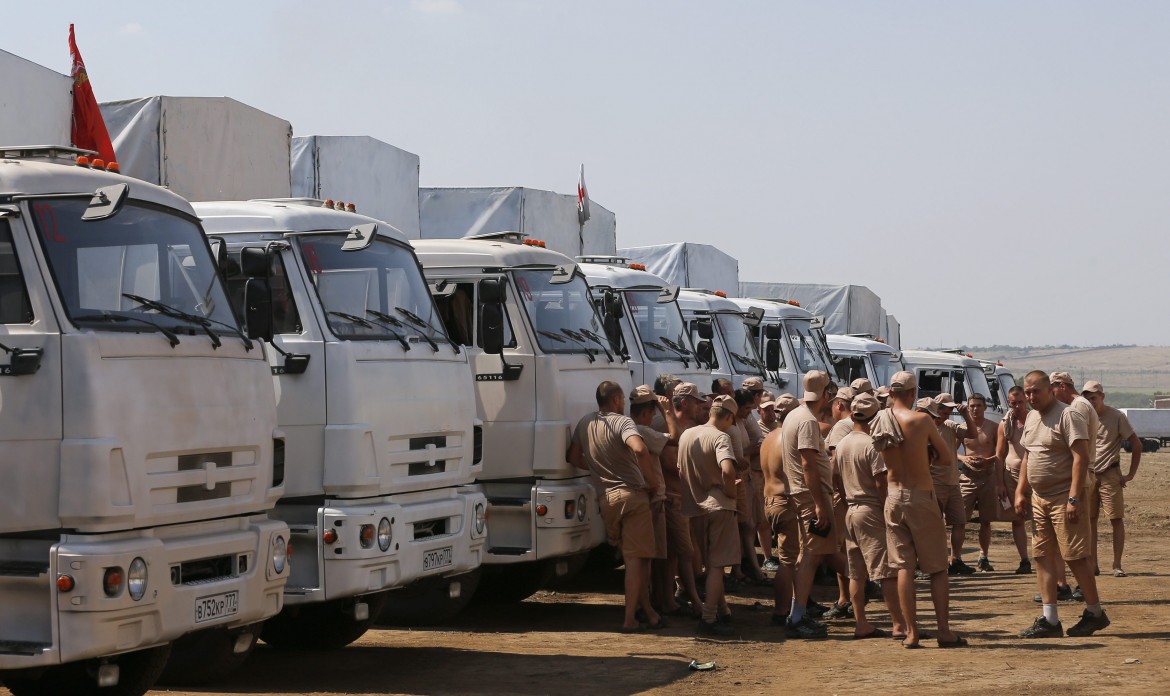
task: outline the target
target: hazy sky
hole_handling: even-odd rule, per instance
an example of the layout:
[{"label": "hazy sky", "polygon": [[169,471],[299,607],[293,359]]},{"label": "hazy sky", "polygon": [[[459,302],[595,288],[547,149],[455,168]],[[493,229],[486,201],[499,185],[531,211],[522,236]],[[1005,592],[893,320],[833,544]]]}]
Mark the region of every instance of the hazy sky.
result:
[{"label": "hazy sky", "polygon": [[297,134],[371,135],[420,155],[422,186],[527,186],[572,193],[582,162],[592,198],[617,214],[619,247],[687,240],[712,243],[740,259],[741,280],[869,285],[902,323],[903,345],[1170,343],[1167,315],[1170,204],[1170,2],[753,2],[497,0],[399,0],[392,2],[54,2],[9,5],[1,48],[67,74],[67,27],[72,21],[99,101],[154,95],[229,96],[291,121]]}]

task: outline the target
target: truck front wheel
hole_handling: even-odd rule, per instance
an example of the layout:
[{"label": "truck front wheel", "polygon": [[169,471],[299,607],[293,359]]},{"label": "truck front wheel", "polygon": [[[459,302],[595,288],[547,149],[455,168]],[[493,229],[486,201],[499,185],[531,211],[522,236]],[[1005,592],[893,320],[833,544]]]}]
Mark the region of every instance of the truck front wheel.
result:
[{"label": "truck front wheel", "polygon": [[555,561],[544,560],[540,561],[513,564],[486,566],[482,568],[483,574],[475,597],[477,601],[496,603],[514,603],[526,599],[548,584],[555,576]]},{"label": "truck front wheel", "polygon": [[[367,632],[383,610],[387,597],[386,591],[373,594],[315,604],[287,607],[282,612],[265,623],[261,636],[265,643],[279,649],[302,649],[329,650],[341,648],[355,641]],[[359,602],[366,604],[365,618],[355,618],[354,607]]]},{"label": "truck front wheel", "polygon": [[[74,696],[142,696],[154,685],[165,668],[171,649],[170,644],[154,648],[35,670],[6,672],[2,677],[4,684],[14,696],[59,696],[63,694]],[[97,680],[100,667],[105,664],[114,664],[118,666],[118,684],[108,687],[100,687]]]},{"label": "truck front wheel", "polygon": [[[444,623],[452,619],[470,603],[477,591],[482,571],[477,569],[470,572],[432,582],[426,582],[389,592],[386,604],[379,618],[379,625],[396,626],[431,626]],[[459,582],[459,597],[451,598],[452,582]]]}]

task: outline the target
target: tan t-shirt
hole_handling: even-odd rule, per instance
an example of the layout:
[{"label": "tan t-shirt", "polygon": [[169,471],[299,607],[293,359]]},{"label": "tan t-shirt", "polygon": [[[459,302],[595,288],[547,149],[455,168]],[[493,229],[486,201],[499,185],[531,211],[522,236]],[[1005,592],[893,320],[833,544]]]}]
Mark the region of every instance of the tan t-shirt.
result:
[{"label": "tan t-shirt", "polygon": [[1091,402],[1082,396],[1077,395],[1074,399],[1070,406],[1082,414],[1089,428],[1089,445],[1088,452],[1090,460],[1089,465],[1090,470],[1094,470],[1096,457],[1097,437],[1099,426],[1099,419]]},{"label": "tan t-shirt", "polygon": [[[635,425],[647,448],[656,459],[660,457],[669,439],[669,435],[660,432],[651,427],[638,424]],[[666,487],[665,478],[660,465],[653,467],[654,480],[649,483],[655,487],[655,492],[654,500],[666,500]]]},{"label": "tan t-shirt", "polygon": [[1093,470],[1101,473],[1120,461],[1122,442],[1129,439],[1135,432],[1126,415],[1115,408],[1105,405],[1103,412],[1099,416],[1099,423],[1097,431],[1096,453]]},{"label": "tan t-shirt", "polygon": [[804,402],[785,417],[782,429],[782,438],[784,470],[788,478],[790,494],[794,495],[809,491],[806,485],[800,452],[803,448],[817,451],[817,464],[822,486],[826,496],[831,499],[833,493],[831,463],[825,447],[818,420]]},{"label": "tan t-shirt", "polygon": [[711,424],[703,424],[688,429],[680,436],[678,461],[683,488],[683,514],[692,517],[711,511],[736,509],[736,498],[727,496],[723,490],[723,479],[720,462],[735,459],[730,436]]},{"label": "tan t-shirt", "polygon": [[836,447],[835,456],[842,480],[846,501],[850,504],[865,504],[880,505],[884,503],[880,491],[874,477],[886,471],[886,466],[881,456],[874,447],[872,437],[866,433],[851,432],[840,440]]},{"label": "tan t-shirt", "polygon": [[1007,438],[1007,450],[1004,463],[1006,469],[1017,479],[1025,450],[1022,443],[1023,426],[1016,427],[1012,421],[1012,417],[1009,413],[1001,423],[1001,427],[1005,429]]},{"label": "tan t-shirt", "polygon": [[[957,452],[959,440],[968,436],[969,430],[966,423],[958,423],[946,419],[938,428],[939,435],[947,445],[952,456]],[[960,483],[957,461],[948,467],[943,466],[939,460],[932,460],[930,464],[932,479],[936,486],[956,486]]]},{"label": "tan t-shirt", "polygon": [[831,449],[837,447],[839,442],[853,431],[854,423],[851,418],[846,417],[834,423],[825,442],[826,448]]},{"label": "tan t-shirt", "polygon": [[[747,447],[758,446],[762,441],[764,434],[762,431],[755,413],[750,413],[742,422],[747,435]],[[756,449],[754,454],[749,457],[750,463],[750,468],[754,471],[761,471],[761,466],[758,449]]]},{"label": "tan t-shirt", "polygon": [[745,454],[748,436],[747,432],[742,419],[738,419],[727,432],[731,440],[736,463],[736,471],[739,472],[747,471],[750,466],[750,462]]},{"label": "tan t-shirt", "polygon": [[594,412],[585,415],[578,423],[574,432],[574,441],[580,445],[586,462],[607,489],[621,487],[640,489],[645,487],[646,483],[635,454],[625,443],[630,436],[640,436],[632,418],[620,414],[605,412]]},{"label": "tan t-shirt", "polygon": [[1045,412],[1031,411],[1026,420],[1022,440],[1028,454],[1028,482],[1035,492],[1042,497],[1052,497],[1068,494],[1072,479],[1073,456],[1071,447],[1076,440],[1089,440],[1088,425],[1080,411],[1055,400],[1053,405]]}]

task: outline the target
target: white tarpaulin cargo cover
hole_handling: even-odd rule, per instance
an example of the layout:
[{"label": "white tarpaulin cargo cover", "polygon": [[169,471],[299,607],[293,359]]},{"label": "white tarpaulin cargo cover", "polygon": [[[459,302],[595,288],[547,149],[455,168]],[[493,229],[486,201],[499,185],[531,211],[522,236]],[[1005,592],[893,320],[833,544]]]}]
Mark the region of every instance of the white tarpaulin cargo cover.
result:
[{"label": "white tarpaulin cargo cover", "polygon": [[123,173],[153,183],[167,186],[190,201],[240,200],[291,196],[290,149],[292,129],[290,123],[232,99],[224,97],[153,97],[104,103],[100,106]]},{"label": "white tarpaulin cargo cover", "polygon": [[293,137],[291,150],[292,196],[338,200],[355,204],[357,212],[390,223],[412,239],[420,238],[419,215],[419,156],[368,136],[329,136],[311,135]]},{"label": "white tarpaulin cargo cover", "polygon": [[0,146],[29,145],[71,145],[72,103],[72,79],[10,53],[0,50]]},{"label": "white tarpaulin cargo cover", "polygon": [[896,349],[900,349],[900,324],[894,315],[886,314],[886,330],[884,337],[887,343]]},{"label": "white tarpaulin cargo cover", "polygon": [[823,315],[825,334],[867,334],[884,339],[887,329],[886,314],[877,295],[864,286],[849,285],[744,282],[739,284],[739,295],[750,298],[795,300],[815,315]]},{"label": "white tarpaulin cargo cover", "polygon": [[656,274],[671,284],[683,287],[721,291],[732,297],[739,295],[739,275],[738,260],[713,246],[705,244],[683,242],[668,244],[626,248],[618,250],[618,254],[628,258],[630,262],[644,264],[649,272]]},{"label": "white tarpaulin cargo cover", "polygon": [[425,239],[452,239],[496,232],[511,231],[525,233],[531,238],[545,241],[548,248],[573,257],[584,254],[611,255],[616,252],[616,215],[590,199],[590,218],[582,228],[578,221],[576,196],[522,187],[497,188],[421,188],[418,193],[421,237]]}]

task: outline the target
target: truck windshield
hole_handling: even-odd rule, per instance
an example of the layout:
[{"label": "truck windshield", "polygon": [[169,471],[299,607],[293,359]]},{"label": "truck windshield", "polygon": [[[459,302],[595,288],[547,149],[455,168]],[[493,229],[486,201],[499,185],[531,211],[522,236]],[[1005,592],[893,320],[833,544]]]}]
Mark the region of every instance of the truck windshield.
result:
[{"label": "truck windshield", "polygon": [[193,219],[161,208],[128,201],[116,216],[100,220],[83,221],[81,217],[91,200],[87,198],[38,199],[32,203],[33,217],[55,283],[69,317],[75,325],[115,330],[142,331],[155,327],[162,332],[202,333],[204,326],[238,333],[238,324],[225,293],[201,229]]},{"label": "truck windshield", "polygon": [[969,366],[964,367],[966,385],[969,390],[967,394],[968,398],[973,393],[979,393],[984,396],[988,405],[993,405],[997,402],[993,399],[986,376],[980,367]]},{"label": "truck windshield", "polygon": [[870,354],[871,360],[875,373],[874,377],[875,379],[874,386],[889,386],[892,376],[898,372],[905,369],[904,364],[899,354],[894,354],[875,352]]},{"label": "truck windshield", "polygon": [[751,334],[747,329],[742,316],[734,313],[718,313],[716,315],[720,331],[732,362],[732,366],[736,374],[753,375],[758,375],[762,373],[762,363],[759,359]]},{"label": "truck windshield", "polygon": [[538,345],[545,353],[595,353],[602,350],[605,339],[601,335],[603,328],[590,297],[589,289],[583,277],[578,275],[567,282],[556,284],[550,283],[553,269],[515,270],[514,279],[517,290],[535,331]]},{"label": "truck windshield", "polygon": [[434,303],[413,252],[408,248],[383,238],[375,239],[367,248],[355,251],[341,250],[347,234],[341,232],[300,236],[296,238],[302,260],[318,296],[331,331],[337,338],[345,340],[397,340],[447,342],[447,337],[443,331]]},{"label": "truck windshield", "polygon": [[662,304],[657,303],[659,290],[638,290],[624,293],[632,322],[635,325],[647,358],[654,361],[677,361],[692,354],[692,348],[677,302]]},{"label": "truck windshield", "polygon": [[814,335],[808,321],[791,321],[786,323],[791,349],[796,361],[800,373],[812,370],[820,370],[832,374],[828,367],[828,362],[817,336]]}]

